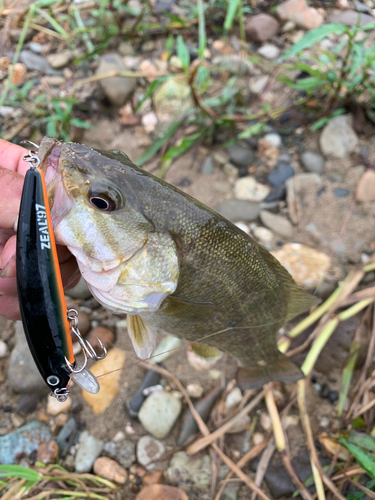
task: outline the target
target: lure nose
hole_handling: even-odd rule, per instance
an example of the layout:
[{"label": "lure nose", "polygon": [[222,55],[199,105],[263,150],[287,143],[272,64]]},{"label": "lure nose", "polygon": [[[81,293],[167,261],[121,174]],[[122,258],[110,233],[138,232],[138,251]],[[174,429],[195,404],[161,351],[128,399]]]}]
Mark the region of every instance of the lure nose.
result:
[{"label": "lure nose", "polygon": [[100,386],[95,376],[85,367],[83,370],[72,374],[71,378],[83,389],[88,392],[92,394],[97,394],[100,390]]}]

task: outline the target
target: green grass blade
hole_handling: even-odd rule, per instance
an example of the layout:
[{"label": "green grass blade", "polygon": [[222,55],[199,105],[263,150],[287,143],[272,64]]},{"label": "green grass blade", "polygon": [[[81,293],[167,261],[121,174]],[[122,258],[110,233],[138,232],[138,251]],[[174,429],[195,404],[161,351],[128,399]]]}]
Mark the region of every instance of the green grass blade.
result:
[{"label": "green grass blade", "polygon": [[226,14],[226,16],[224,24],[224,30],[229,31],[232,27],[238,8],[239,4],[241,0],[229,0],[228,2],[228,6]]},{"label": "green grass blade", "polygon": [[342,373],[342,388],[339,395],[338,408],[338,415],[341,416],[344,408],[345,402],[347,398],[353,373],[357,359],[359,351],[359,343],[353,339],[350,350],[348,361]]},{"label": "green grass blade", "polygon": [[346,439],[342,438],[338,442],[350,451],[355,458],[358,463],[362,468],[366,470],[366,471],[372,479],[375,479],[375,456],[356,445],[349,442]]},{"label": "green grass blade", "polygon": [[207,45],[207,41],[205,23],[205,17],[204,12],[203,1],[201,0],[197,0],[198,15],[199,21],[199,47],[198,52],[201,60],[205,59],[204,58],[204,53]]},{"label": "green grass blade", "polygon": [[48,21],[55,30],[57,32],[63,36],[66,41],[70,43],[70,37],[69,35],[63,27],[51,16],[49,14],[38,7],[36,7],[36,11],[43,17]]},{"label": "green grass blade", "polygon": [[0,465],[0,477],[16,477],[22,479],[26,479],[30,481],[39,481],[43,476],[39,473],[31,469],[18,465]]},{"label": "green grass blade", "polygon": [[169,140],[178,129],[181,125],[185,119],[180,119],[180,120],[172,124],[162,137],[155,142],[141,157],[137,162],[137,166],[141,166],[149,160],[153,155],[157,153],[162,146]]},{"label": "green grass blade", "polygon": [[368,451],[374,452],[375,454],[375,440],[372,436],[352,430],[348,438],[349,442],[358,446]]},{"label": "green grass blade", "polygon": [[198,132],[189,136],[185,137],[178,146],[171,147],[166,153],[161,161],[166,161],[171,160],[181,155],[190,149],[198,139],[202,137],[206,129],[203,129]]},{"label": "green grass blade", "polygon": [[181,62],[184,70],[187,73],[189,69],[190,61],[190,54],[188,49],[181,35],[180,34],[177,38],[177,55]]}]

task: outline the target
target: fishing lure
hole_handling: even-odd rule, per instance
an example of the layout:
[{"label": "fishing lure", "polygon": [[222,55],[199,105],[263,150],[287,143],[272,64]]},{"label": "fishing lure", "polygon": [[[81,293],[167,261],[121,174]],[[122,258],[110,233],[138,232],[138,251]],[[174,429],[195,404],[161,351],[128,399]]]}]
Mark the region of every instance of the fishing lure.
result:
[{"label": "fishing lure", "polygon": [[[43,170],[39,168],[40,160],[36,152],[31,151],[22,158],[29,163],[30,167],[25,176],[18,221],[16,258],[17,282],[20,309],[24,330],[30,350],[39,371],[55,397],[61,402],[67,399],[71,378],[87,392],[96,393],[101,389],[93,373],[86,369],[88,357],[96,360],[104,358],[107,352],[102,343],[103,355],[98,356],[92,346],[82,338],[78,328],[78,313],[75,309],[67,310],[58,260]],[[74,357],[71,332],[75,334],[84,354],[84,361],[82,366],[78,368]]]}]

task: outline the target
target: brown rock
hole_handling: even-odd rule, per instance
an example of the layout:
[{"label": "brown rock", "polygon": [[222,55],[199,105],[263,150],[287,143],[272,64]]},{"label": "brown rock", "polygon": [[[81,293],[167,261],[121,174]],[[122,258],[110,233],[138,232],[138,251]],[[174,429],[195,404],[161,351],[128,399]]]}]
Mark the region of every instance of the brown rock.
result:
[{"label": "brown rock", "polygon": [[17,86],[21,84],[24,80],[24,78],[27,72],[27,70],[26,66],[22,63],[16,63],[13,68],[13,74],[11,79],[11,83]]},{"label": "brown rock", "polygon": [[306,30],[314,29],[320,26],[323,22],[323,16],[314,8],[308,6],[306,0],[288,0],[278,6],[276,10],[277,14],[281,21],[287,22],[288,21],[292,21],[299,27]]},{"label": "brown rock", "polygon": [[51,440],[43,443],[38,447],[36,457],[36,461],[45,464],[55,464],[58,456],[59,450],[58,444],[55,441]]},{"label": "brown rock", "polygon": [[[79,330],[82,336],[84,336],[89,332],[90,328],[90,319],[87,313],[83,311],[79,311],[79,317],[78,315],[79,325]],[[75,335],[73,338],[74,342],[76,340]]]},{"label": "brown rock", "polygon": [[375,172],[372,170],[367,170],[363,175],[359,181],[356,194],[356,198],[358,202],[368,202],[375,201]]},{"label": "brown rock", "polygon": [[115,461],[107,457],[100,457],[95,460],[93,468],[95,474],[103,478],[108,480],[113,481],[119,484],[125,484],[127,480],[128,476],[126,469],[119,464]]},{"label": "brown rock", "polygon": [[347,11],[336,13],[332,13],[328,18],[327,22],[332,23],[340,23],[345,25],[349,27],[359,24],[359,27],[362,27],[373,22],[374,22],[374,18],[370,15],[365,13],[361,13],[351,10],[345,10]]},{"label": "brown rock", "polygon": [[245,29],[246,33],[248,39],[258,43],[262,43],[268,40],[277,35],[278,31],[279,33],[280,26],[279,22],[271,16],[267,14],[259,14],[249,18],[246,23]]},{"label": "brown rock", "polygon": [[101,349],[98,339],[103,343],[104,347],[108,350],[113,347],[115,339],[115,335],[112,331],[107,328],[103,327],[97,327],[90,331],[86,337],[85,340],[89,342],[95,350],[100,353]]},{"label": "brown rock", "polygon": [[163,480],[163,472],[161,471],[155,471],[155,472],[148,474],[145,475],[142,479],[142,483],[144,487],[150,486],[156,484],[161,484]]},{"label": "brown rock", "polygon": [[173,486],[154,484],[155,485],[148,486],[141,490],[141,492],[137,495],[136,500],[189,500],[188,496],[184,491],[179,488]]}]

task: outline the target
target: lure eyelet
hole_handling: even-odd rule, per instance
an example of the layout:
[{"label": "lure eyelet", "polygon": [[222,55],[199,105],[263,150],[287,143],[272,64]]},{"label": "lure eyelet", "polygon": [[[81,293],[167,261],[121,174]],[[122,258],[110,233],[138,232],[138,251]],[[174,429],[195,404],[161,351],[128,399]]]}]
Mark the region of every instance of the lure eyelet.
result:
[{"label": "lure eyelet", "polygon": [[49,385],[54,386],[58,385],[60,381],[59,377],[55,375],[49,375],[46,380]]}]

